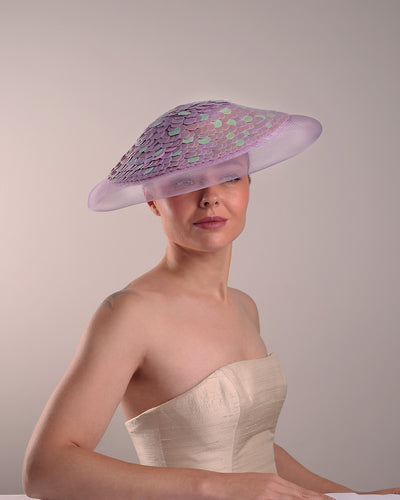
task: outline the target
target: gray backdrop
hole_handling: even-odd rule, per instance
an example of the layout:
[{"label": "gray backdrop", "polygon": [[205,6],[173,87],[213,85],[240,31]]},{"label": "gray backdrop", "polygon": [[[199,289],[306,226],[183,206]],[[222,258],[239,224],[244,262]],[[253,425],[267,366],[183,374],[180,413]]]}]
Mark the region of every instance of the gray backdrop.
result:
[{"label": "gray backdrop", "polygon": [[[1,442],[0,493],[21,493],[21,466],[26,444],[48,398],[69,365],[85,326],[103,298],[155,265],[164,253],[165,241],[159,221],[145,205],[108,213],[93,213],[86,206],[88,192],[110,170],[148,124],[161,113],[181,103],[212,98],[225,99],[250,106],[316,116],[325,126],[321,139],[301,156],[253,175],[247,228],[234,247],[230,284],[251,294],[259,306],[263,337],[269,350],[278,353],[288,376],[288,395],[278,427],[277,441],[312,471],[360,490],[399,486],[400,444],[399,359],[400,249],[399,226],[399,0],[209,0],[111,1],[4,0],[0,2],[1,78],[1,234]],[[124,460],[137,460],[118,411],[97,450]]]}]

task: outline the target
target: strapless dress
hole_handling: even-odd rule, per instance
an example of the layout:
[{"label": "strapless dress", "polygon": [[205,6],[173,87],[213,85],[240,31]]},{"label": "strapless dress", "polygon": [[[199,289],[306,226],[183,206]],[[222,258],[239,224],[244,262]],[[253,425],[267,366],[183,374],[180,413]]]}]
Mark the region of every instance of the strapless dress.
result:
[{"label": "strapless dress", "polygon": [[286,381],[283,369],[276,355],[272,353],[266,357],[235,362],[221,367],[213,372],[192,388],[164,403],[152,408],[125,422],[126,427],[134,444],[140,463],[144,465],[204,469],[219,472],[276,472],[273,444],[276,425],[286,394]]}]

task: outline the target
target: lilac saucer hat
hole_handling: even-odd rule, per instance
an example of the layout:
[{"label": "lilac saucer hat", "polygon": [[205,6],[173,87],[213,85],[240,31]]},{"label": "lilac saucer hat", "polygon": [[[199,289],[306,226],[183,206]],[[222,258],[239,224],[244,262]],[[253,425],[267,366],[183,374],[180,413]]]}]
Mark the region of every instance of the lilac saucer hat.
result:
[{"label": "lilac saucer hat", "polygon": [[[162,115],[147,127],[137,141],[112,170],[109,175],[91,190],[88,201],[89,208],[95,211],[110,211],[156,199],[165,198],[197,190],[255,172],[285,160],[296,155],[304,150],[318,138],[322,130],[320,122],[313,118],[300,115],[291,115],[281,112],[251,108],[221,100],[195,102],[178,106]],[[246,161],[238,161],[241,156],[248,152]]]}]

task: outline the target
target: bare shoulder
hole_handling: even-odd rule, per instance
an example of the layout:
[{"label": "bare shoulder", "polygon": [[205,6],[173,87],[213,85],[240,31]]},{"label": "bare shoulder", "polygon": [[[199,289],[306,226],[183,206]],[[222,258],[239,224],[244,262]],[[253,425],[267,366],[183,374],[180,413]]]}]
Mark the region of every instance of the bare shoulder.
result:
[{"label": "bare shoulder", "polygon": [[107,321],[115,323],[114,327],[118,325],[122,326],[126,323],[129,324],[130,319],[132,319],[134,315],[140,315],[140,311],[144,304],[144,302],[140,294],[132,290],[128,291],[123,290],[119,290],[106,297],[101,303],[95,312],[92,318],[92,322],[98,319],[102,322]]},{"label": "bare shoulder", "polygon": [[144,330],[148,328],[148,315],[146,311],[148,308],[148,301],[139,291],[132,289],[128,290],[122,289],[111,294],[104,299],[94,313],[89,322],[83,338],[84,342],[92,346],[99,344],[111,346],[124,345],[126,349],[135,353],[135,358],[144,356],[146,349],[146,333]]},{"label": "bare shoulder", "polygon": [[148,272],[134,280],[125,287],[112,293],[103,300],[93,317],[94,321],[97,317],[100,323],[108,322],[112,323],[113,328],[115,335],[119,332],[130,337],[135,336],[139,336],[144,340],[148,335],[157,320],[157,315],[153,311],[159,311],[163,302],[163,290],[156,273],[152,272]]},{"label": "bare shoulder", "polygon": [[120,312],[124,312],[127,308],[138,307],[143,303],[143,297],[139,290],[133,288],[128,289],[122,289],[115,292],[106,297],[100,305],[99,309],[111,310]]},{"label": "bare shoulder", "polygon": [[230,288],[230,291],[233,297],[239,302],[246,312],[251,320],[253,321],[256,326],[258,331],[260,331],[260,326],[258,310],[257,306],[255,302],[250,295],[238,289]]},{"label": "bare shoulder", "polygon": [[133,309],[139,313],[141,309],[154,306],[154,303],[159,300],[160,292],[160,288],[157,284],[157,276],[153,277],[153,273],[148,272],[127,285],[127,286],[109,295],[101,304],[99,309],[112,310],[116,314],[122,314],[131,313]]}]

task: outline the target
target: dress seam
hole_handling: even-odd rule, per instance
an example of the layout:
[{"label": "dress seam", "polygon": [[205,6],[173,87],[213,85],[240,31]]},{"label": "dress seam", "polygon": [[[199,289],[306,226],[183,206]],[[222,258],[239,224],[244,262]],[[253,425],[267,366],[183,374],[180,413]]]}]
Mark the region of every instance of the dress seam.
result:
[{"label": "dress seam", "polygon": [[237,390],[234,384],[226,374],[224,369],[222,372],[224,376],[228,381],[233,388],[234,389],[234,393],[236,396],[236,400],[239,411],[238,414],[235,427],[233,434],[232,442],[231,455],[231,472],[234,472],[233,468],[233,464],[234,450],[235,449],[237,432],[241,416],[241,412],[242,412],[241,408],[239,395]]}]

